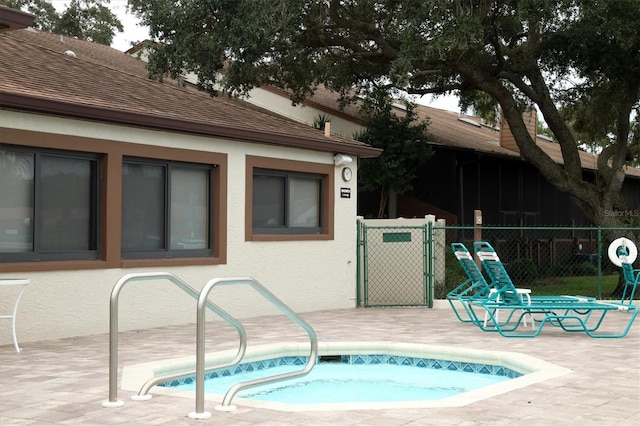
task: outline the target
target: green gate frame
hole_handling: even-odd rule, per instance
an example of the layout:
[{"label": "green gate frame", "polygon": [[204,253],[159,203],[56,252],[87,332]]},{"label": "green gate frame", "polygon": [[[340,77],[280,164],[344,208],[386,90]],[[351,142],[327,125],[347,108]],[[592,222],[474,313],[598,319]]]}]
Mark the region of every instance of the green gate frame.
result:
[{"label": "green gate frame", "polygon": [[[356,267],[356,306],[361,307],[368,307],[372,306],[381,307],[410,306],[425,306],[429,308],[433,308],[434,281],[433,264],[433,256],[434,228],[432,222],[428,222],[421,226],[403,226],[399,225],[387,226],[368,226],[358,218],[357,224]],[[395,304],[391,303],[370,305],[367,300],[369,281],[368,259],[369,255],[368,234],[368,229],[387,229],[396,231],[404,229],[411,230],[422,229],[422,270],[424,297],[423,303],[415,304]],[[398,236],[390,239],[384,242],[403,242],[402,238]]]}]

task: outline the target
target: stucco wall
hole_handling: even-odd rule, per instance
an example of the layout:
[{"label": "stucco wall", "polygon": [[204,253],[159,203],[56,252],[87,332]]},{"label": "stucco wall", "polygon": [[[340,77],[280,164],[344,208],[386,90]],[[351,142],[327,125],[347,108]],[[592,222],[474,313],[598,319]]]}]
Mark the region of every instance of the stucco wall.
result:
[{"label": "stucco wall", "polygon": [[292,105],[291,100],[264,89],[256,88],[251,91],[249,96],[246,101],[275,112],[281,115],[312,126],[317,118],[321,115],[327,116],[330,120],[331,124],[331,133],[346,137],[353,138],[355,134],[365,129],[364,127],[357,124],[352,121],[326,113],[311,106],[302,104]]},{"label": "stucco wall", "polygon": [[[20,343],[25,342],[108,332],[110,293],[115,283],[125,274],[137,272],[165,271],[174,273],[198,290],[211,278],[230,276],[253,276],[296,312],[349,307],[355,306],[356,197],[356,176],[347,184],[340,178],[340,168],[335,168],[335,239],[327,241],[245,241],[244,231],[245,197],[245,155],[282,158],[328,164],[333,164],[333,154],[191,136],[3,111],[0,115],[0,128],[30,129],[43,132],[100,138],[108,140],[228,153],[228,188],[227,209],[228,223],[227,265],[174,267],[162,269],[150,268],[32,272],[27,262],[21,272],[0,273],[0,277],[26,276],[32,280],[22,298],[17,321],[17,332]],[[142,281],[130,284],[122,290],[120,302],[120,330],[134,329],[184,323],[195,322],[196,301],[167,282]],[[278,312],[246,287],[235,288],[223,287],[212,292],[212,300],[233,315],[244,317]],[[0,308],[3,314],[12,309],[13,298],[10,289],[2,288],[0,295]],[[10,321],[1,321],[0,326],[0,345],[12,344]],[[351,188],[352,198],[340,198],[340,188]]]}]

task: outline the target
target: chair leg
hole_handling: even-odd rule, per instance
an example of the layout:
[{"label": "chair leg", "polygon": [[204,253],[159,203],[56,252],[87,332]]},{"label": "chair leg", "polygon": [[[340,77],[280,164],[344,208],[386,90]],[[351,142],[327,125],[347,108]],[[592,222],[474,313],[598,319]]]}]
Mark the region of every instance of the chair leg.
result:
[{"label": "chair leg", "polygon": [[21,350],[18,343],[16,332],[16,317],[14,314],[11,319],[12,321],[12,334],[15,348],[17,353],[21,352]]},{"label": "chair leg", "polygon": [[637,283],[635,286],[634,284],[630,295],[629,302],[629,304],[632,304],[634,299],[635,292],[637,288]]},{"label": "chair leg", "polygon": [[[487,327],[487,323],[489,318],[489,314],[488,310],[485,310],[484,324],[483,322],[483,324],[485,328]],[[494,316],[496,323],[498,320],[498,311],[496,308],[494,311]]]},{"label": "chair leg", "polygon": [[632,304],[635,292],[637,286],[635,285],[631,286],[627,285],[625,285],[623,292],[622,298],[621,299],[621,303],[625,303],[625,300],[627,295],[627,291],[629,288],[630,292],[629,299],[629,304]]}]

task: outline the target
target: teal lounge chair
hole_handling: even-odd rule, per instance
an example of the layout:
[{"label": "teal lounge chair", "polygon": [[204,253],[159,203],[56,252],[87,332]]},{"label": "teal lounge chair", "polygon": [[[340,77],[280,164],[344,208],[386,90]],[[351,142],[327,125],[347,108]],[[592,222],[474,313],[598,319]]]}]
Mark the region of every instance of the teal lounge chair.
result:
[{"label": "teal lounge chair", "polygon": [[[446,297],[450,304],[457,318],[463,322],[473,322],[473,320],[468,314],[468,309],[466,305],[470,300],[482,300],[489,296],[491,288],[488,284],[475,263],[470,253],[462,243],[452,243],[451,246],[453,252],[466,275],[467,279],[448,293]],[[463,309],[466,315],[461,315]]]},{"label": "teal lounge chair", "polygon": [[[473,300],[468,302],[470,318],[476,318],[475,324],[485,331],[490,331],[478,321],[478,313],[489,315],[493,327],[502,335],[506,337],[534,337],[539,335],[545,325],[550,324],[568,332],[583,332],[592,337],[624,337],[628,332],[638,313],[638,306],[597,300],[593,298],[581,296],[531,296],[529,300],[524,301],[517,291],[508,274],[492,246],[486,242],[474,242],[474,249],[480,260],[492,284],[496,289],[496,293],[483,300]],[[606,315],[612,311],[622,311],[630,314],[628,320],[624,324],[621,330],[613,331],[603,326]],[[523,331],[520,326],[521,318],[528,313],[535,316],[540,325],[529,331]],[[498,321],[496,312],[504,311],[510,319],[512,315],[516,319],[508,324]],[[519,316],[513,315],[514,311],[521,312]]]},{"label": "teal lounge chair", "polygon": [[633,265],[627,261],[628,252],[626,248],[620,247],[618,249],[618,254],[622,262],[622,271],[625,284],[621,300],[621,303],[625,303],[625,300],[627,296],[627,291],[629,291],[629,298],[628,303],[632,305],[636,289],[640,284],[640,269],[633,269]]},{"label": "teal lounge chair", "polygon": [[[469,301],[485,300],[497,290],[488,284],[469,251],[463,243],[452,243],[451,248],[467,277],[465,281],[448,293],[446,297],[452,308],[457,318],[462,322],[474,322],[478,319],[473,317],[470,313],[467,305]],[[521,296],[529,297],[530,289],[522,289],[518,288],[517,291]],[[482,323],[486,326],[490,316],[486,314]],[[508,323],[510,318],[503,320]]]}]

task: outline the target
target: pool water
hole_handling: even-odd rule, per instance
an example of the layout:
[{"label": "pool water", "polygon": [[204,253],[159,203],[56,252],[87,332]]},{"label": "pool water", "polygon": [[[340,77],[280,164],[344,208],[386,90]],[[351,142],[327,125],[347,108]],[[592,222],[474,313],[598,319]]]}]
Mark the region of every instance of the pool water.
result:
[{"label": "pool water", "polygon": [[[421,400],[436,400],[448,397],[493,384],[509,380],[508,376],[487,374],[457,370],[439,369],[389,364],[350,364],[334,362],[320,362],[305,376],[280,382],[262,385],[239,392],[238,397],[267,401],[285,402],[291,404],[312,404],[352,402],[371,402]],[[230,387],[240,382],[300,370],[300,366],[284,365],[261,370],[247,371],[235,374],[210,378],[205,381],[205,393],[225,394]],[[174,386],[179,389],[191,390],[195,389],[195,382]]]}]

